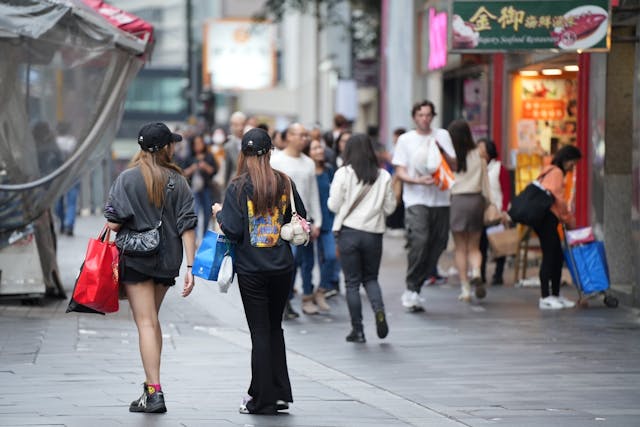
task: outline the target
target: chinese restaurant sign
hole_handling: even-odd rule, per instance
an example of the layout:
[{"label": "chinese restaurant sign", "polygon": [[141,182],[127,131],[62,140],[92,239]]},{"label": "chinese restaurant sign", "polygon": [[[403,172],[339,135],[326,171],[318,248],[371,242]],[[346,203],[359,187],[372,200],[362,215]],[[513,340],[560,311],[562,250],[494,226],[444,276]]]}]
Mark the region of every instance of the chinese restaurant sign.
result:
[{"label": "chinese restaurant sign", "polygon": [[609,0],[550,0],[530,1],[500,0],[486,1],[454,1],[452,13],[452,36],[451,51],[460,52],[535,50],[557,49],[565,51],[604,51],[608,49],[608,34],[610,21],[609,10]]}]

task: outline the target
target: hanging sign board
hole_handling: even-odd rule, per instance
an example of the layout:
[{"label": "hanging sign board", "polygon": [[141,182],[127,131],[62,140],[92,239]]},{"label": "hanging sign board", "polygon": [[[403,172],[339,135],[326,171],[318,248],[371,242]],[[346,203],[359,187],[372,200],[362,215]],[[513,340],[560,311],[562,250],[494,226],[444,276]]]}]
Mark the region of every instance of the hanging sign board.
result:
[{"label": "hanging sign board", "polygon": [[215,90],[239,90],[266,89],[274,86],[275,78],[275,28],[273,24],[248,20],[222,19],[209,21],[205,25],[205,30],[203,56],[203,74],[205,86],[210,86]]},{"label": "hanging sign board", "polygon": [[497,0],[473,1],[455,0],[452,6],[450,40],[451,52],[469,53],[474,52],[490,52],[544,50],[575,51],[607,51],[610,45],[609,34],[611,20],[609,0],[543,0],[529,1]]}]

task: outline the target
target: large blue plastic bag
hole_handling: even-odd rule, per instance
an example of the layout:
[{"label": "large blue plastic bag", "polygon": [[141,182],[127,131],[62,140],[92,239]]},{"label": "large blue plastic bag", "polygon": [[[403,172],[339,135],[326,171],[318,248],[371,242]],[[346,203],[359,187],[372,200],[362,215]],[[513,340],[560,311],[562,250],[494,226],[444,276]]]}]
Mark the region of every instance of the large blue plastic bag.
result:
[{"label": "large blue plastic bag", "polygon": [[208,230],[205,235],[195,257],[192,269],[194,276],[213,281],[217,281],[222,262],[225,255],[230,255],[233,259],[234,255],[233,247],[230,241],[224,235]]},{"label": "large blue plastic bag", "polygon": [[576,285],[580,285],[583,293],[586,294],[603,291],[608,289],[610,284],[609,279],[609,274],[604,245],[602,241],[596,241],[590,243],[578,245],[570,248],[571,253],[575,262],[575,269],[569,253],[565,250],[565,259],[573,280]]}]

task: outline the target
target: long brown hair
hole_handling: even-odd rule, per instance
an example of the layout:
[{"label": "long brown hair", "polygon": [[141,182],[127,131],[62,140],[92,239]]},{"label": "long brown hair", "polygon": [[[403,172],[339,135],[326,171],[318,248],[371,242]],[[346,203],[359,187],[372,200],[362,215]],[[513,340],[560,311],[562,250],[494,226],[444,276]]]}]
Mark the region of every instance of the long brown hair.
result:
[{"label": "long brown hair", "polygon": [[148,196],[150,202],[157,207],[161,207],[165,196],[165,188],[167,183],[169,170],[173,170],[182,175],[182,171],[173,161],[171,155],[171,147],[173,143],[165,146],[157,152],[152,153],[147,151],[141,150],[134,156],[129,165],[129,168],[139,167],[144,180]]},{"label": "long brown hair", "polygon": [[[261,215],[268,215],[270,210],[279,205],[279,201],[283,194],[289,195],[290,187],[289,180],[285,174],[273,169],[270,164],[271,151],[262,156],[246,156],[241,151],[238,158],[238,163],[237,174],[233,181],[243,185],[242,178],[248,176],[253,186],[253,193],[251,197],[254,207],[255,212]],[[242,193],[238,191],[239,198]]]},{"label": "long brown hair", "polygon": [[465,120],[460,119],[452,121],[448,128],[456,155],[457,161],[457,172],[465,172],[467,169],[466,159],[467,153],[476,148],[477,146],[474,141],[468,124]]}]

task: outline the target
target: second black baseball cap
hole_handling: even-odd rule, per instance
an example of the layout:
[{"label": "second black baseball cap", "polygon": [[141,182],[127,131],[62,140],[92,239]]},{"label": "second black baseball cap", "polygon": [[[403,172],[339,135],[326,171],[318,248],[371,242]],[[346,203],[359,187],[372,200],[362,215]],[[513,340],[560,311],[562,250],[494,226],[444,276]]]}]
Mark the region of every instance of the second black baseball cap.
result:
[{"label": "second black baseball cap", "polygon": [[272,146],[272,142],[268,133],[262,129],[258,128],[254,128],[244,133],[241,144],[241,149],[244,155],[249,156],[260,156],[265,154],[271,150]]}]

